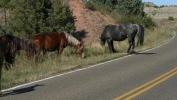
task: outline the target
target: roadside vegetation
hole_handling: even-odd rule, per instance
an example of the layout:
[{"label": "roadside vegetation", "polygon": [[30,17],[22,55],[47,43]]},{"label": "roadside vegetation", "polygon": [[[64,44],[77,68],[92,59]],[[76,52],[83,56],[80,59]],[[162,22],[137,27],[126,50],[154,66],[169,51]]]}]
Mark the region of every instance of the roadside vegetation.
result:
[{"label": "roadside vegetation", "polygon": [[[102,62],[118,58],[127,55],[129,55],[126,51],[128,47],[128,43],[127,40],[120,42],[114,42],[115,49],[119,52],[112,54],[109,53],[107,45],[103,47],[98,43],[100,42],[90,45],[86,45],[84,49],[85,53],[85,59],[79,59],[75,52],[75,49],[68,47],[65,48],[63,53],[59,57],[57,52],[49,52],[44,56],[42,56],[39,62],[35,63],[34,59],[26,59],[24,52],[20,52],[20,54],[16,56],[15,62],[11,69],[7,71],[8,70],[3,69],[2,86],[3,89],[10,87],[28,82],[29,82],[47,77],[72,70],[85,67]],[[141,10],[142,15],[137,15],[140,13],[130,13],[128,14],[123,12],[119,12],[118,8],[115,5],[114,8],[111,7],[107,4],[112,4],[99,1],[101,2],[94,3],[95,1],[90,0],[90,2],[85,2],[86,8],[94,11],[96,10],[100,11],[104,15],[111,15],[117,24],[129,22],[142,24],[145,28],[145,35],[144,46],[136,46],[134,50],[138,52],[152,48],[168,41],[173,36],[173,32],[171,27],[165,27],[168,26],[172,26],[177,22],[175,18],[172,25],[168,19],[165,24],[161,25],[160,20],[154,20],[148,16]],[[16,23],[20,24],[20,22],[14,22],[12,20],[10,25],[12,25],[17,28],[14,29],[10,28],[6,30],[1,26],[1,34],[5,34],[7,30],[11,35],[13,29],[16,33],[12,35],[19,35],[18,33],[22,32],[24,34],[20,34],[20,36],[25,36],[29,38],[30,37],[40,32],[46,33],[50,31],[67,30],[70,34],[74,34],[74,26],[73,17],[71,16],[72,12],[66,13],[65,10],[62,10],[60,17],[67,14],[69,17],[69,19],[66,18],[67,16],[61,18],[65,18],[66,20],[63,19],[59,27],[58,25],[59,24],[54,24],[55,20],[51,18],[57,14],[51,14],[54,15],[49,17],[48,22],[53,22],[46,25],[42,23],[46,21],[39,19],[41,23],[35,23],[37,24],[31,23],[31,25],[37,30],[33,30],[29,28],[21,30],[20,26],[15,24]],[[55,6],[49,13],[56,12]],[[142,7],[141,2],[139,2],[134,4],[140,4],[140,7]],[[33,6],[33,0],[29,0]],[[40,27],[39,28],[38,24],[45,25]],[[33,19],[26,19],[26,21],[30,21]],[[63,9],[64,9],[68,9],[66,5]],[[48,25],[53,25],[53,29]],[[138,0],[129,0],[132,1],[140,1]],[[27,32],[31,30],[31,34]],[[118,6],[116,2],[113,3]],[[63,28],[58,29],[60,26]],[[34,16],[30,17],[34,19]],[[15,16],[11,19],[16,18]],[[27,0],[23,0],[24,2]],[[12,26],[8,26],[7,28]],[[41,14],[42,12],[38,13]],[[16,12],[16,10],[13,11]],[[41,0],[36,0],[39,1]],[[43,0],[46,1],[48,0]],[[100,0],[95,0],[98,1]],[[11,2],[14,3],[16,2]],[[41,10],[36,10],[39,11]]]}]

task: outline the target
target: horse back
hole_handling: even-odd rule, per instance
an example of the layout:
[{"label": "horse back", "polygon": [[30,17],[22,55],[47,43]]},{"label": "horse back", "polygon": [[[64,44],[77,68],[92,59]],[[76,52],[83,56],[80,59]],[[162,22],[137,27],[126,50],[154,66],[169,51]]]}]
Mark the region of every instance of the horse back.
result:
[{"label": "horse back", "polygon": [[126,39],[127,37],[126,33],[125,32],[125,27],[121,25],[119,26],[111,25],[107,25],[104,30],[101,37],[102,38],[108,39],[109,38],[116,41],[121,41]]},{"label": "horse back", "polygon": [[57,49],[61,46],[65,47],[67,45],[67,41],[64,33],[60,33],[56,32],[55,33],[47,34],[41,34],[34,36],[32,40],[33,40],[33,44],[35,48],[42,49],[49,51],[52,51]]},{"label": "horse back", "polygon": [[39,35],[35,35],[32,39],[32,42],[35,48],[41,48],[42,47],[44,42],[45,36],[44,34],[37,34]]},{"label": "horse back", "polygon": [[67,40],[64,33],[60,33],[56,32],[57,33],[47,34],[46,33],[45,40],[45,44],[44,42],[45,48],[46,49],[53,49],[61,47],[59,46],[65,47],[67,44]]}]

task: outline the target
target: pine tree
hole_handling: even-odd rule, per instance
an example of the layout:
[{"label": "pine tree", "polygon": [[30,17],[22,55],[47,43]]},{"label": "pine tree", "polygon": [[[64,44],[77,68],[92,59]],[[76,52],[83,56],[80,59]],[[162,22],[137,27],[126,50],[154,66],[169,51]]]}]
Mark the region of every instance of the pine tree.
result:
[{"label": "pine tree", "polygon": [[144,3],[143,5],[142,0],[117,0],[118,3],[117,4],[115,7],[115,10],[120,13],[126,15],[137,15],[144,16],[145,14],[143,10],[144,8]]},{"label": "pine tree", "polygon": [[52,3],[52,8],[49,13],[49,17],[47,18],[47,22],[50,27],[53,27],[52,31],[65,31],[71,34],[73,34],[75,31],[74,22],[74,18],[70,9],[69,10],[69,6],[68,6],[66,2],[66,4],[62,4],[61,1],[62,0],[54,0]]},{"label": "pine tree", "polygon": [[11,5],[10,10],[10,16],[8,21],[10,26],[13,30],[15,34],[21,35],[28,34],[30,36],[37,33],[41,33],[40,28],[45,26],[45,20],[47,16],[47,10],[51,8],[49,5],[50,5],[50,1],[48,0],[11,0],[10,5]]},{"label": "pine tree", "polygon": [[99,5],[102,4],[106,5],[111,7],[112,6],[116,3],[117,0],[88,0],[94,2]]},{"label": "pine tree", "polygon": [[75,31],[74,28],[74,19],[70,10],[69,11],[69,7],[65,6],[62,5],[61,0],[54,0],[52,3],[51,0],[11,0],[11,4],[10,15],[8,22],[9,22],[9,26],[13,29],[14,34],[21,35],[26,35],[30,37],[36,34],[43,33],[49,33],[58,31],[62,31],[66,30],[68,32],[72,33]]}]

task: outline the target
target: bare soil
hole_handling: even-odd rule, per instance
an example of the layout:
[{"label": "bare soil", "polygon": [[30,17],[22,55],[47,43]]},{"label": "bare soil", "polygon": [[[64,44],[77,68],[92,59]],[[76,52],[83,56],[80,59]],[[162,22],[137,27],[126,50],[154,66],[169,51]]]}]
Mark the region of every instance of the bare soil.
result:
[{"label": "bare soil", "polygon": [[93,11],[86,9],[83,3],[79,0],[69,0],[69,4],[72,11],[73,9],[73,15],[76,19],[75,20],[76,33],[78,33],[82,38],[82,39],[86,45],[92,45],[94,43],[99,41],[99,39],[100,35],[103,30],[104,26],[105,26],[109,24],[115,24],[114,20],[109,16],[107,14],[106,16],[101,14],[101,13],[97,11]]}]

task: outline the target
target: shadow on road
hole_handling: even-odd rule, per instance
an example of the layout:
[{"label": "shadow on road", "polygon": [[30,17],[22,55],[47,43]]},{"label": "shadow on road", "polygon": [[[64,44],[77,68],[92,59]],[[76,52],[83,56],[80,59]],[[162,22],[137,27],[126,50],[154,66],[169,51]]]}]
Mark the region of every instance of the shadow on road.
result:
[{"label": "shadow on road", "polygon": [[157,53],[153,53],[143,52],[141,53],[137,52],[133,54],[137,55],[139,54],[148,55],[156,54]]},{"label": "shadow on road", "polygon": [[39,84],[32,86],[20,89],[9,91],[3,92],[2,98],[3,97],[9,95],[23,94],[24,93],[35,91],[35,88],[39,86],[45,86],[43,85],[37,85]]}]

